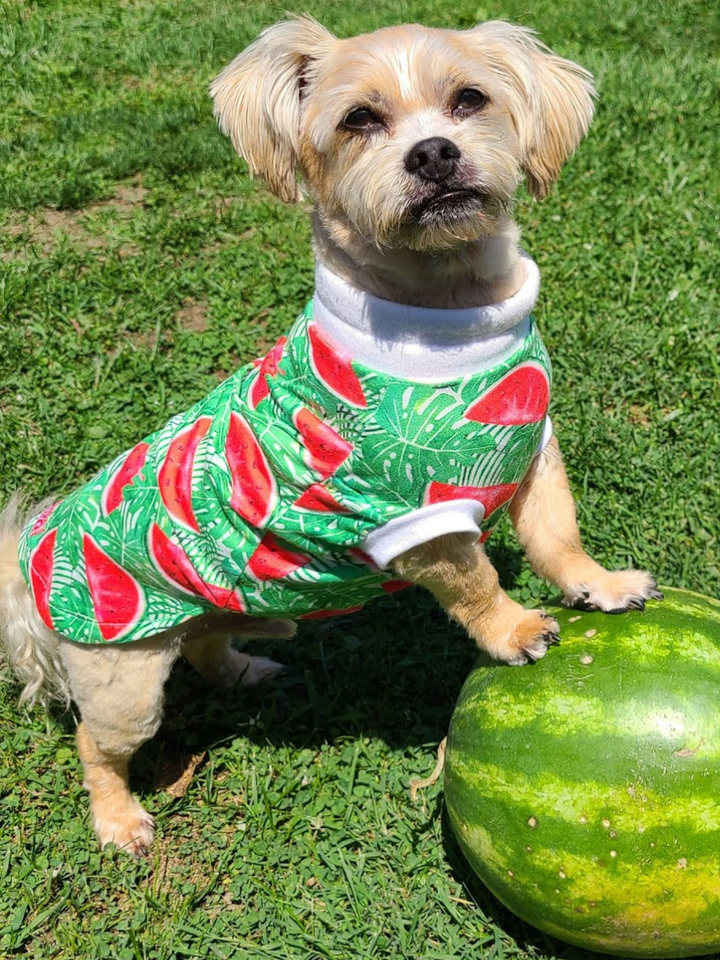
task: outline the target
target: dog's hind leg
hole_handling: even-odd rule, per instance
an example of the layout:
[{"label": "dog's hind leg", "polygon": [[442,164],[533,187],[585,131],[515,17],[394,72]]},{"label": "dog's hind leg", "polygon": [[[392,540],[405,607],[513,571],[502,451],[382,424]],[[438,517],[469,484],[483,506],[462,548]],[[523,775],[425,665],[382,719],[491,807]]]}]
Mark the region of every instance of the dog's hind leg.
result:
[{"label": "dog's hind leg", "polygon": [[77,732],[77,743],[84,770],[84,785],[89,792],[93,826],[102,846],[112,843],[135,856],[146,855],[153,837],[154,827],[152,818],[130,792],[128,782],[128,765],[136,750],[156,733],[161,721],[163,705],[163,688],[173,663],[180,653],[179,631],[121,646],[101,646],[61,641],[61,656],[67,672],[72,697],[80,708],[82,719]]},{"label": "dog's hind leg", "polygon": [[550,442],[536,458],[510,506],[509,511],[519,539],[535,572],[562,589],[566,605],[617,613],[632,609],[642,609],[647,599],[662,599],[654,580],[649,573],[639,570],[608,571],[592,559],[583,549],[577,524],[575,504],[569,486],[557,440],[553,437]]},{"label": "dog's hind leg", "polygon": [[236,639],[267,638],[290,639],[296,631],[296,625],[288,620],[255,618],[242,615],[215,615],[211,614],[192,622],[191,626],[183,640],[182,654],[197,671],[210,682],[220,687],[230,687],[239,681],[243,686],[251,686],[276,676],[284,669],[283,665],[267,657],[253,656],[235,650],[231,643]]}]

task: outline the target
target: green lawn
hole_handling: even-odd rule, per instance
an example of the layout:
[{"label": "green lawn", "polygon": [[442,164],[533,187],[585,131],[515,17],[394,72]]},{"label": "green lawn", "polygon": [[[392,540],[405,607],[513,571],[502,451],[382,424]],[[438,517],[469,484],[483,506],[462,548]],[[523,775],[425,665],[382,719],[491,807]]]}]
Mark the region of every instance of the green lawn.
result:
[{"label": "green lawn", "polygon": [[[121,958],[232,957],[286,960],[588,958],[521,925],[472,882],[443,821],[440,784],[411,804],[407,781],[430,768],[463,679],[474,659],[471,644],[419,590],[383,601],[357,617],[306,627],[292,644],[256,646],[290,665],[282,681],[254,693],[215,694],[185,666],[172,675],[164,729],[137,757],[133,785],[158,822],[158,838],[148,862],[136,863],[112,850],[100,853],[91,834],[73,741],[74,718],[18,715],[13,686],[0,687],[0,956]],[[282,15],[287,3],[219,0],[0,0],[0,432],[0,500],[20,485],[34,497],[67,490],[269,345],[288,326],[312,289],[307,211],[283,207],[249,179],[213,120],[206,84],[260,29]],[[314,1],[301,5],[343,36],[405,19],[459,28],[493,16],[533,25],[551,46],[594,70],[600,91],[598,119],[549,200],[540,206],[522,194],[517,213],[545,281],[537,316],[555,364],[554,421],[564,447],[586,543],[610,567],[631,563],[651,568],[663,582],[720,595],[720,335],[718,285],[720,210],[718,7],[712,0],[642,3],[631,0],[505,0],[500,6],[471,0],[381,0],[365,6]],[[549,587],[530,574],[507,525],[494,537],[491,552],[512,595],[530,603],[550,597]],[[184,795],[174,797],[161,786],[189,755],[203,757]]]}]

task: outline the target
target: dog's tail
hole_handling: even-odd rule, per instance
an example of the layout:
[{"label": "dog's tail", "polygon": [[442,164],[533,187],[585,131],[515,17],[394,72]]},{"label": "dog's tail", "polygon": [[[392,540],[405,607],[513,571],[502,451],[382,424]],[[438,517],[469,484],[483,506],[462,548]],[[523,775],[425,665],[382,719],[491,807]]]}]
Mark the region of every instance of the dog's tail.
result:
[{"label": "dog's tail", "polygon": [[[0,651],[3,660],[24,686],[19,700],[33,706],[38,701],[46,707],[54,700],[61,702],[65,707],[69,706],[70,696],[66,675],[62,667],[58,636],[44,624],[36,608],[33,598],[20,569],[18,558],[19,537],[25,521],[18,497],[14,497],[0,515]],[[40,511],[41,507],[32,512],[32,517]]]}]

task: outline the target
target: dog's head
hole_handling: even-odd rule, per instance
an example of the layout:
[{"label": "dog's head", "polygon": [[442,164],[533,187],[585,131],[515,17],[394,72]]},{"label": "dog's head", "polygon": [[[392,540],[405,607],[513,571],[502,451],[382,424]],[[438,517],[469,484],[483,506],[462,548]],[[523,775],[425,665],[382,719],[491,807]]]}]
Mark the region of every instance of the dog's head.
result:
[{"label": "dog's head", "polygon": [[495,20],[466,31],[430,29],[415,25],[392,27],[350,39],[339,40],[314,20],[305,17],[283,21],[267,29],[219,75],[210,88],[221,129],[230,136],[237,151],[283,201],[299,199],[298,173],[325,223],[337,222],[380,247],[441,250],[494,234],[524,174],[535,197],[543,198],[589,125],[593,110],[591,75],[573,62],[554,56],[528,29]]}]

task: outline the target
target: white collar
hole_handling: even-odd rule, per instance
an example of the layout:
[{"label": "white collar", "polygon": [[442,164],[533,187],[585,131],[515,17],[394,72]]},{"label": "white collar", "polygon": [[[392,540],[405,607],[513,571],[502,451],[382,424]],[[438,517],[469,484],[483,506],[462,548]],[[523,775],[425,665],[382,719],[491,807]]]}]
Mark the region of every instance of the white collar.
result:
[{"label": "white collar", "polygon": [[379,298],[354,287],[320,264],[316,265],[316,284],[312,317],[332,344],[358,362],[377,371],[420,382],[443,382],[488,369],[508,358],[521,344],[529,332],[529,316],[538,298],[540,278],[538,267],[530,257],[522,255],[520,263],[525,273],[523,284],[517,293],[503,301],[481,307],[461,309],[436,309],[403,305]]}]

